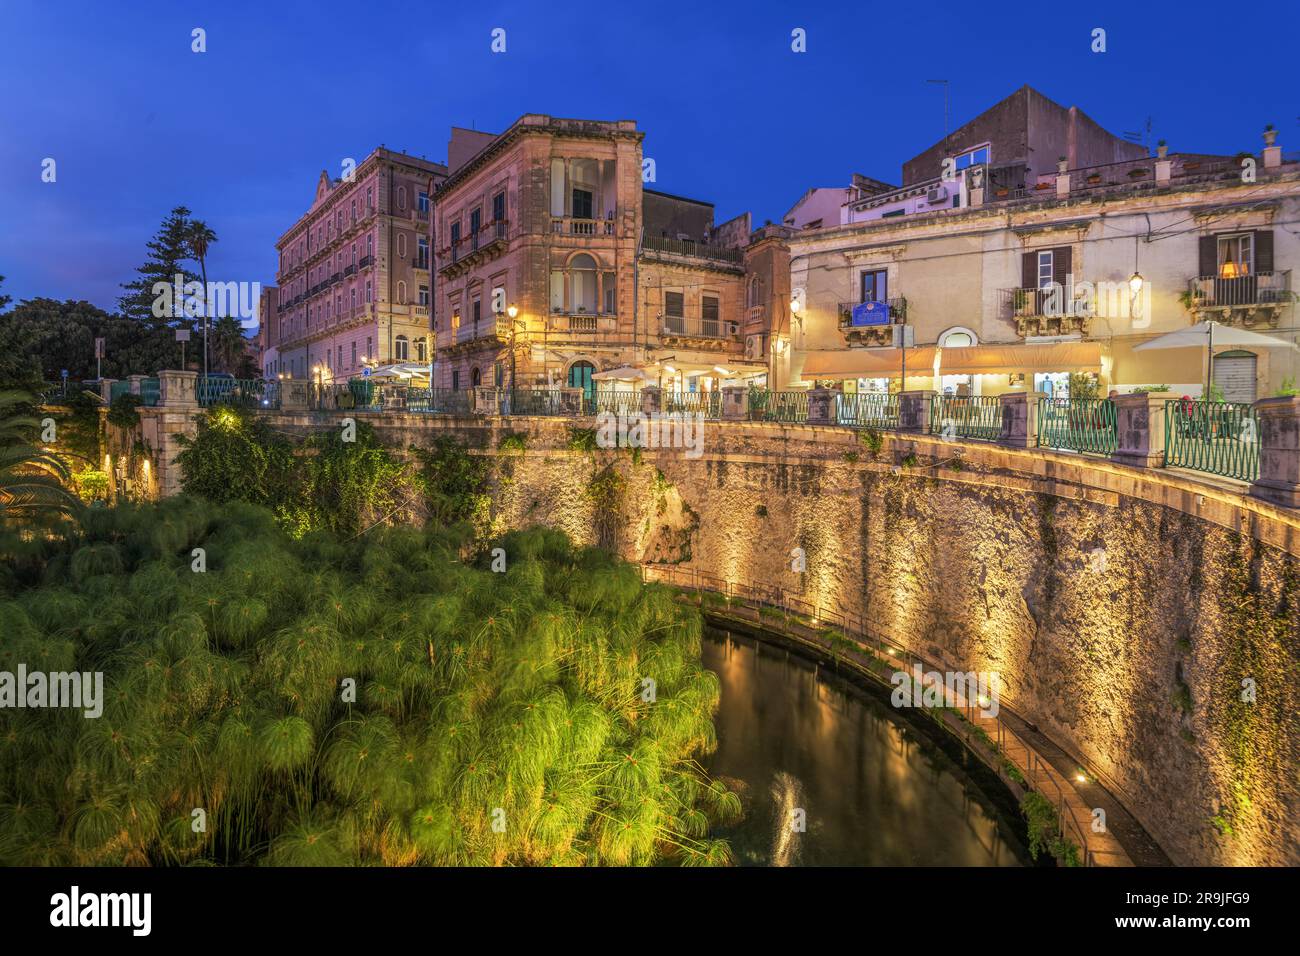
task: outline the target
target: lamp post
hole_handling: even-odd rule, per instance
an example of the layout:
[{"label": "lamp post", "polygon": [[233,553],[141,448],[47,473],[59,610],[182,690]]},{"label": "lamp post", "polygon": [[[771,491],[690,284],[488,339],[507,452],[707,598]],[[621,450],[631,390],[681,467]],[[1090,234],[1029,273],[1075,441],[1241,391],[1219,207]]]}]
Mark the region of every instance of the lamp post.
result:
[{"label": "lamp post", "polygon": [[513,409],[513,401],[516,384],[516,338],[518,307],[511,305],[504,310],[510,321],[510,356],[511,360],[510,381],[510,402]]}]

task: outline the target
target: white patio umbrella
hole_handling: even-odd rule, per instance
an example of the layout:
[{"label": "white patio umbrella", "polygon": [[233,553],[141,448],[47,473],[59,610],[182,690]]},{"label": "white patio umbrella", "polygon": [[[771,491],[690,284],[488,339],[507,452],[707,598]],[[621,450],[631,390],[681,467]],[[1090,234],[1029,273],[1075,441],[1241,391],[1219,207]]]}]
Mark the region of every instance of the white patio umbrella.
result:
[{"label": "white patio umbrella", "polygon": [[1193,347],[1207,349],[1205,390],[1208,397],[1212,375],[1211,366],[1214,345],[1266,348],[1295,348],[1292,343],[1276,338],[1233,326],[1227,326],[1211,321],[1203,321],[1191,326],[1163,335],[1134,347],[1134,351]]},{"label": "white patio umbrella", "polygon": [[652,377],[645,369],[626,365],[593,374],[591,379],[605,381],[645,381]]}]

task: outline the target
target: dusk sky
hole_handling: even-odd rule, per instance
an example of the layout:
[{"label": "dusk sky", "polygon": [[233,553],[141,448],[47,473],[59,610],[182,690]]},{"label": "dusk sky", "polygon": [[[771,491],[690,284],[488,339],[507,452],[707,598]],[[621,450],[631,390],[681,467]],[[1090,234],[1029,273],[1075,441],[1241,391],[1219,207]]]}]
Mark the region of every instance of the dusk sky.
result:
[{"label": "dusk sky", "polygon": [[[780,217],[808,186],[844,185],[854,171],[897,184],[901,163],[944,134],[943,92],[927,79],[949,79],[953,128],[1026,83],[1065,106],[1076,105],[1116,134],[1154,124],[1151,142],[1166,137],[1172,151],[1259,152],[1263,125],[1273,122],[1285,151],[1300,150],[1295,50],[1300,4],[1100,3],[1015,5],[910,3],[598,3],[244,2],[0,0],[0,270],[6,295],[83,299],[109,309],[145,254],[145,244],[171,206],[187,204],[219,237],[208,262],[211,279],[275,283],[275,240],[308,207],[321,169],[336,175],[345,156],[359,160],[378,144],[445,162],[450,125],[498,131],[526,111],[579,118],[636,120],[657,168],[657,189],[715,202],[718,222],[749,209],[757,224]],[[191,53],[191,29],[207,30],[207,53]],[[491,53],[491,30],[506,29],[507,53]],[[791,30],[807,30],[807,53],[791,52]],[[1107,53],[1091,53],[1091,31],[1107,30]],[[40,181],[45,157],[57,161],[57,183]]]}]

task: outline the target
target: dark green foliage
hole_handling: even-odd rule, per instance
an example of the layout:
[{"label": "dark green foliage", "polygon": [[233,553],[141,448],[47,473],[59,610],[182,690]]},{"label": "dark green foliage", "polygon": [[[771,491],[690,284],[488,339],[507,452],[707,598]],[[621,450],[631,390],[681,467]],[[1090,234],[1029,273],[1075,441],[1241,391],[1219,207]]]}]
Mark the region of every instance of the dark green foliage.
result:
[{"label": "dark green foliage", "polygon": [[569,432],[568,447],[572,450],[595,453],[598,449],[596,428],[581,428],[569,425]]},{"label": "dark green foliage", "polygon": [[[98,509],[75,544],[44,540],[44,579],[0,597],[0,669],[103,670],[104,714],[95,720],[69,709],[0,709],[0,864],[120,865],[131,864],[409,865],[726,863],[727,845],[707,838],[709,822],[735,816],[736,797],[704,776],[695,760],[713,748],[718,681],[699,664],[701,621],[666,589],[642,586],[636,569],[595,550],[575,551],[558,532],[541,529],[506,536],[506,574],[458,562],[463,539],[448,531],[385,527],[349,540],[323,530],[296,540],[278,528],[271,512],[242,503],[219,505],[184,496],[157,504]],[[207,573],[191,571],[191,549],[206,549]],[[190,827],[196,807],[207,813],[204,833]],[[645,693],[645,678],[656,682],[653,703]]]},{"label": "dark green foliage", "polygon": [[[156,297],[153,288],[155,283],[161,282],[172,285],[177,274],[182,275],[182,285],[199,279],[187,266],[193,255],[191,240],[193,222],[190,218],[190,209],[177,205],[165,218],[153,238],[147,242],[148,258],[138,269],[138,278],[122,285],[124,292],[118,303],[119,310],[125,318],[147,325],[167,324],[171,319],[153,316],[153,305]],[[193,327],[193,321],[189,320],[186,327]]]},{"label": "dark green foliage", "polygon": [[1020,806],[1022,814],[1026,820],[1030,854],[1036,861],[1043,850],[1047,850],[1061,866],[1080,866],[1078,846],[1061,834],[1057,809],[1050,801],[1036,791],[1030,791],[1022,798]]},{"label": "dark green foliage", "polygon": [[296,515],[301,499],[296,489],[293,447],[289,440],[272,429],[264,419],[245,409],[219,407],[196,418],[198,428],[195,438],[181,436],[179,440],[184,449],[175,459],[184,472],[183,491],[218,503],[239,500],[266,507],[281,516]]},{"label": "dark green foliage", "polygon": [[140,396],[128,393],[124,393],[117,396],[110,404],[107,419],[109,423],[124,430],[131,430],[141,421],[136,409],[144,403]]},{"label": "dark green foliage", "polygon": [[418,464],[414,480],[423,493],[431,515],[436,521],[446,524],[468,519],[487,506],[486,490],[491,470],[491,459],[469,454],[465,446],[452,437],[443,435],[436,438],[430,448],[411,447],[410,452]]},{"label": "dark green foliage", "polygon": [[505,451],[516,451],[522,454],[527,449],[528,437],[526,432],[509,432],[501,437],[498,443],[498,450]]}]

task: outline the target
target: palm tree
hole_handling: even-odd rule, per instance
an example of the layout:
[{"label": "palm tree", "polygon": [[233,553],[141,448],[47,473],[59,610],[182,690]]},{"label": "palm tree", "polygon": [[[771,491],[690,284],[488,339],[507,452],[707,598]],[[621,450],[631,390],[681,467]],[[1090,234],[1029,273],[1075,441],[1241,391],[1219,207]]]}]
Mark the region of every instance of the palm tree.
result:
[{"label": "palm tree", "polygon": [[208,307],[208,287],[206,273],[206,257],[210,244],[218,240],[215,234],[202,220],[190,220],[186,232],[186,241],[192,255],[199,262],[203,289],[203,323],[204,345],[204,376],[208,376],[208,328],[209,324]]},{"label": "palm tree", "polygon": [[66,514],[78,511],[81,503],[70,487],[71,472],[67,462],[62,456],[31,443],[28,436],[42,425],[35,417],[22,410],[36,400],[31,394],[17,391],[0,392],[0,522],[19,515],[43,511],[52,511]]}]

